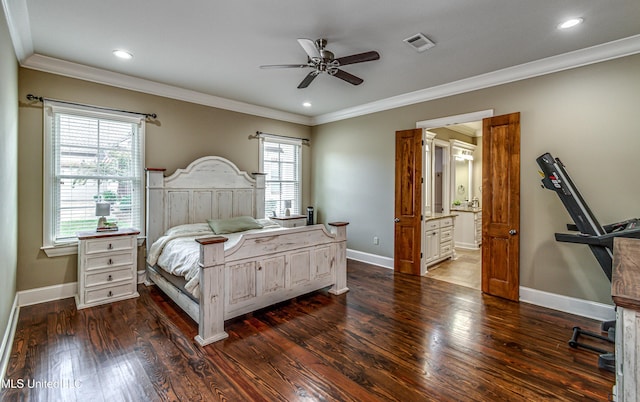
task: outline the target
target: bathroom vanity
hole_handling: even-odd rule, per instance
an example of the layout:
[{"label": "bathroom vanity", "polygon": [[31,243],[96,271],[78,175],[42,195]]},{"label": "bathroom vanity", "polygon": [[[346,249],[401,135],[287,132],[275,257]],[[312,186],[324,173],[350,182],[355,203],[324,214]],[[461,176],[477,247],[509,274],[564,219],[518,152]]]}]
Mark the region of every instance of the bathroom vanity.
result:
[{"label": "bathroom vanity", "polygon": [[424,227],[424,247],[423,264],[428,267],[449,258],[455,258],[454,241],[454,226],[455,214],[439,214],[435,216],[425,218]]}]

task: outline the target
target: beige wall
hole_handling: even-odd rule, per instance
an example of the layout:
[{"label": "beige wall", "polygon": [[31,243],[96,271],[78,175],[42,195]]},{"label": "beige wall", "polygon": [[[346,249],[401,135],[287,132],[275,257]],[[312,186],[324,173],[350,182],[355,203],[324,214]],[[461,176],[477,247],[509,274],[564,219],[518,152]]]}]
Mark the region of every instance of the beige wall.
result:
[{"label": "beige wall", "polygon": [[18,66],[2,9],[0,7],[0,229],[0,293],[0,338],[5,334],[16,291],[17,244],[18,224],[17,216],[18,204],[17,184],[18,180],[18,161],[17,157],[18,139],[18,110],[17,106],[18,80]]},{"label": "beige wall", "polygon": [[[256,117],[24,69],[19,70],[19,99],[24,100],[27,93],[85,103],[159,113],[158,123],[147,124],[146,166],[165,167],[169,173],[198,157],[210,154],[221,155],[235,162],[242,170],[255,171],[258,166],[258,142],[247,138],[257,130],[305,138],[312,136],[312,147],[303,147],[303,205],[315,205],[319,221],[350,220],[348,248],[388,257],[393,257],[394,131],[412,127],[419,121],[489,109],[501,114],[519,111],[522,119],[521,286],[606,303],[610,302],[609,283],[586,247],[554,242],[553,233],[562,230],[570,219],[554,192],[540,189],[535,158],[546,150],[563,159],[592,209],[603,224],[639,215],[636,200],[639,195],[637,179],[624,172],[640,171],[640,159],[636,155],[640,142],[640,137],[629,122],[633,122],[640,102],[640,56],[636,55],[550,75],[310,128],[305,126]],[[17,288],[27,289],[76,281],[76,256],[49,258],[40,250],[42,225],[42,107],[21,101],[19,111],[19,223]],[[379,237],[380,245],[373,245],[373,236]]]},{"label": "beige wall", "polygon": [[[142,112],[156,113],[158,117],[156,122],[147,123],[146,136],[146,167],[167,168],[167,175],[179,168],[185,167],[196,158],[208,155],[222,156],[237,164],[240,169],[250,172],[259,171],[259,145],[257,140],[247,138],[259,131],[303,138],[310,138],[310,128],[303,125],[283,122],[184,102],[21,68],[19,72],[19,194],[19,243],[17,288],[23,290],[76,281],[76,256],[49,258],[39,249],[42,245],[42,151],[43,133],[41,104],[30,104],[25,98],[28,93],[57,99]],[[303,145],[303,183],[310,183],[311,179],[309,147]],[[310,202],[310,186],[303,185],[303,206]]]},{"label": "beige wall", "polygon": [[[540,178],[535,158],[547,151],[562,159],[587,202],[602,224],[640,216],[640,182],[635,172],[640,172],[640,137],[636,123],[640,101],[640,55],[628,57],[482,90],[318,126],[312,129],[313,179],[313,197],[320,217],[324,222],[336,219],[351,221],[348,230],[348,248],[393,258],[394,180],[394,134],[396,130],[412,128],[420,121],[490,109],[497,115],[521,111],[521,243],[520,271],[522,286],[564,295],[611,304],[609,282],[586,246],[555,242],[553,234],[564,230],[570,218],[556,194],[540,188]],[[372,239],[379,236],[380,244],[374,245]]]}]

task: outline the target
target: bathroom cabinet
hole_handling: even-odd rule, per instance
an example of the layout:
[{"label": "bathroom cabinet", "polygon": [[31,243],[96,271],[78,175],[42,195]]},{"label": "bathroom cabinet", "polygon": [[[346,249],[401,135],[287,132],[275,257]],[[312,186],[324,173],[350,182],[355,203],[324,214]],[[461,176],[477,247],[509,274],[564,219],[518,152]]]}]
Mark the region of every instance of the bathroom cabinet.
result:
[{"label": "bathroom cabinet", "polygon": [[423,238],[424,242],[423,263],[426,268],[444,260],[455,257],[454,242],[454,222],[455,216],[450,214],[426,218],[424,224],[424,234]]},{"label": "bathroom cabinet", "polygon": [[482,241],[482,212],[480,208],[472,208],[454,207],[450,211],[457,215],[455,221],[456,230],[455,231],[455,246],[461,248],[476,250],[480,248]]}]

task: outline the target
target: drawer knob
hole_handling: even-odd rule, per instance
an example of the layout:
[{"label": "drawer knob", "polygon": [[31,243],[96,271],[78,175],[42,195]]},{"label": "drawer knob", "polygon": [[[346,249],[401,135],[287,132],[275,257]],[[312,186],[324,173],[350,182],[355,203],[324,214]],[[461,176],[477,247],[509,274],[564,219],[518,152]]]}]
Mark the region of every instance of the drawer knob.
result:
[{"label": "drawer knob", "polygon": [[113,296],[113,292],[111,291],[108,292],[108,297],[112,297]]},{"label": "drawer knob", "polygon": [[112,259],[110,258],[108,261],[108,265],[112,265],[113,263]]},{"label": "drawer knob", "polygon": [[112,275],[108,275],[107,281],[112,281],[113,279]]},{"label": "drawer knob", "polygon": [[108,247],[106,248],[110,250],[114,248],[113,247],[112,243],[109,243]]}]

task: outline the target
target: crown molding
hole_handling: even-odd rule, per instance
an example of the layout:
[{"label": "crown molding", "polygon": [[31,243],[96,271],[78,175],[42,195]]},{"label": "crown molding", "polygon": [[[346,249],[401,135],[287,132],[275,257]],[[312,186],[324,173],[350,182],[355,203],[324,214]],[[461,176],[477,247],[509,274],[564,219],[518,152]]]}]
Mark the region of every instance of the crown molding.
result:
[{"label": "crown molding", "polygon": [[306,116],[281,111],[215,96],[160,83],[106,70],[88,66],[37,54],[28,57],[21,65],[22,67],[112,86],[134,91],[170,98],[203,105],[257,116],[311,126],[311,118]]},{"label": "crown molding", "polygon": [[17,59],[23,67],[131,90],[237,112],[310,126],[323,124],[387,110],[455,95],[575,68],[640,53],[640,35],[633,36],[583,49],[464,79],[368,103],[326,114],[310,117],[237,101],[109,71],[32,53],[34,49],[30,29],[26,0],[1,0]]},{"label": "crown molding", "polygon": [[318,125],[401,107],[504,84],[575,68],[640,53],[640,34],[618,40],[523,64],[460,80],[376,101],[318,116],[312,117],[312,125]]},{"label": "crown molding", "polygon": [[30,55],[34,53],[34,50],[27,7],[26,0],[2,0],[2,4],[14,50],[17,59],[21,63]]}]

